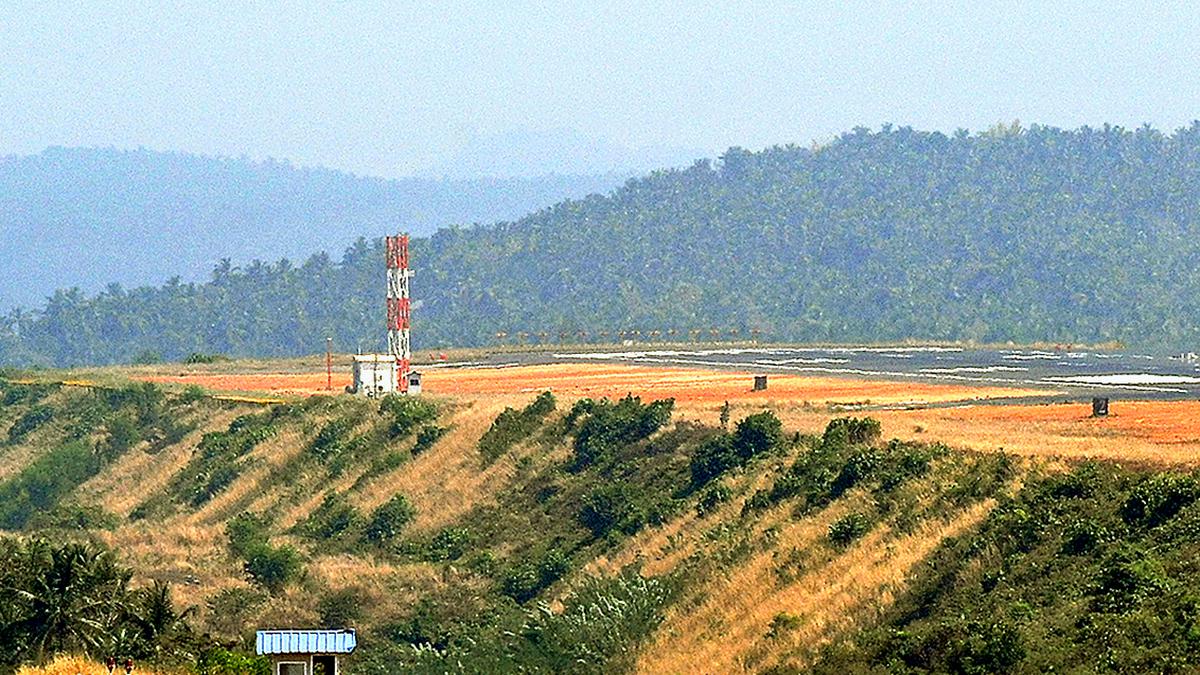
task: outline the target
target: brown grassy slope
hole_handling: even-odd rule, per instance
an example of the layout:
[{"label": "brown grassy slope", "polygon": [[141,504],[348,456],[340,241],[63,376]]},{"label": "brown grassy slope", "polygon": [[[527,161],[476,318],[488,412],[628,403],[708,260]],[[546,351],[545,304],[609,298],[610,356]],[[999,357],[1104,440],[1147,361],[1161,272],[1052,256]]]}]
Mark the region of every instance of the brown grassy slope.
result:
[{"label": "brown grassy slope", "polygon": [[[13,423],[32,406],[24,404],[12,407],[11,411],[6,410],[6,417],[11,417],[6,422],[0,425],[0,481],[8,479],[28,466],[41,454],[51,449],[65,437],[62,420],[54,419],[29,433],[17,444],[8,444],[8,433]],[[57,407],[70,400],[72,396],[78,396],[80,392],[66,389],[52,393],[38,403]]]},{"label": "brown grassy slope", "polygon": [[[794,513],[795,502],[784,501],[755,519],[741,514],[741,498],[712,515],[694,520],[669,539],[670,551],[643,566],[644,574],[663,569],[659,563],[679,559],[685,550],[690,580],[683,598],[668,610],[665,621],[641,652],[637,670],[652,673],[709,672],[755,672],[783,662],[800,670],[818,648],[835,637],[878,615],[904,587],[911,570],[944,540],[978,524],[996,503],[992,498],[954,508],[940,498],[956,489],[970,460],[956,454],[935,463],[927,476],[905,486],[892,498],[904,507],[893,512],[861,539],[843,549],[829,542],[829,526],[847,514],[872,510],[872,493],[855,490],[814,513]],[[748,552],[729,558],[728,550],[740,547]],[[723,551],[719,541],[728,540],[730,532],[737,533]]]},{"label": "brown grassy slope", "polygon": [[[360,482],[369,459],[351,463],[343,474],[331,478],[322,464],[297,460],[324,422],[347,411],[336,401],[332,411],[320,406],[298,419],[285,421],[277,433],[259,444],[242,459],[247,468],[219,495],[195,509],[179,503],[168,513],[142,521],[123,521],[114,530],[97,533],[136,571],[135,585],[158,579],[172,583],[177,604],[201,607],[223,589],[248,588],[240,563],[228,550],[225,529],[228,520],[244,510],[270,515],[275,541],[296,545],[308,559],[303,588],[295,588],[268,602],[259,615],[265,620],[291,613],[296,621],[314,620],[313,599],[331,590],[353,586],[380,604],[368,608],[367,617],[383,618],[411,606],[421,594],[444,586],[448,582],[436,566],[424,563],[400,564],[377,561],[368,554],[327,553],[325,546],[283,533],[309,516],[329,490],[342,492],[364,515],[399,492],[408,496],[419,511],[410,531],[418,533],[450,524],[476,505],[490,501],[514,476],[517,457],[529,452],[521,447],[484,469],[477,447],[478,439],[505,406],[524,407],[534,396],[520,395],[472,405],[446,404],[437,423],[452,428],[433,447],[392,471]],[[198,427],[180,442],[150,456],[137,447],[82,486],[78,498],[123,516],[164,489],[191,458],[203,433],[224,430],[243,409],[230,411],[215,407],[211,414],[197,416]],[[390,448],[411,448],[412,437],[391,442]],[[374,415],[376,405],[361,406],[363,415]],[[353,431],[360,434],[374,423],[367,420]]]},{"label": "brown grassy slope", "polygon": [[124,518],[150,495],[162,491],[177,471],[188,462],[206,431],[225,428],[238,416],[253,411],[247,407],[219,408],[200,406],[189,414],[188,421],[198,425],[179,442],[154,453],[148,452],[145,442],[127,452],[105,470],[79,487],[76,493],[79,500],[100,505],[107,511]]},{"label": "brown grassy slope", "polygon": [[499,491],[509,484],[515,472],[515,456],[511,454],[485,467],[478,449],[478,441],[505,407],[519,408],[528,404],[535,394],[500,396],[455,407],[449,417],[438,423],[450,426],[450,430],[430,449],[391,472],[369,481],[360,491],[350,498],[364,513],[374,509],[398,493],[404,494],[417,509],[417,516],[411,526],[415,532],[427,532],[448,525],[478,505],[490,502]]},{"label": "brown grassy slope", "polygon": [[[737,497],[705,519],[686,508],[664,525],[641,532],[585,567],[585,572],[606,575],[638,560],[648,576],[681,571],[699,580],[673,610],[642,656],[641,667],[653,672],[719,671],[758,670],[776,663],[802,664],[814,647],[865,619],[903,587],[908,571],[943,538],[970,526],[986,513],[986,503],[918,523],[914,529],[901,531],[885,523],[845,551],[833,551],[823,540],[830,521],[854,502],[847,501],[797,520],[786,507],[766,513],[753,526],[750,553],[724,562],[718,574],[702,564],[732,544],[714,532],[723,525],[736,530],[742,501],[755,490],[768,486],[783,463],[765,463],[728,479]],[[289,425],[251,451],[249,468],[221,495],[199,509],[184,508],[159,520],[121,524],[115,531],[101,534],[138,573],[136,584],[155,578],[173,582],[180,606],[201,605],[222,589],[247,586],[239,562],[226,551],[225,522],[242,509],[277,515],[276,540],[297,544],[308,558],[305,582],[268,603],[258,616],[262,620],[314,621],[313,599],[332,589],[354,586],[363,591],[371,620],[387,618],[449,583],[480,583],[476,578],[455,578],[454,565],[393,563],[367,555],[328,552],[323,546],[278,533],[311,514],[325,490],[347,491],[356,484],[365,466],[356,465],[334,480],[310,465],[303,476],[274,474],[295,459],[329,413],[317,411]],[[1191,461],[1191,429],[1200,412],[1180,403],[1178,417],[1162,413],[1164,404],[1119,404],[1111,420],[1087,420],[1077,407],[981,407],[868,413],[884,421],[887,434],[920,440],[942,440],[991,452],[999,447],[1037,457],[1122,457],[1167,464]],[[410,532],[420,536],[457,521],[474,507],[492,502],[510,485],[518,461],[553,461],[527,445],[485,468],[476,449],[479,438],[505,406],[524,407],[541,389],[537,379],[523,379],[499,393],[465,393],[448,406],[438,423],[452,430],[423,454],[349,491],[348,500],[365,514],[395,494],[405,493],[419,510]],[[124,515],[151,493],[161,490],[190,457],[201,433],[227,428],[230,414],[225,410],[201,416],[200,427],[181,442],[150,456],[137,448],[83,486],[82,499]],[[837,413],[783,397],[773,384],[768,397],[734,401],[733,419],[767,408],[777,411],[787,428],[816,433]],[[648,400],[668,390],[693,391],[705,381],[702,376],[664,374],[647,370],[595,374],[610,387],[593,393],[633,391]],[[679,402],[676,418],[716,424],[721,401],[697,396]],[[779,570],[788,559],[804,561],[782,577]],[[559,411],[569,408],[573,397],[559,393]],[[497,370],[486,377],[524,377]],[[127,484],[147,493],[135,500]],[[771,628],[778,616],[785,616],[784,627]],[[410,437],[395,447],[412,446]]]},{"label": "brown grassy slope", "polygon": [[[831,523],[850,509],[853,503],[837,504],[797,525],[782,528],[770,550],[761,551],[668,613],[667,620],[644,650],[638,664],[638,672],[657,673],[704,672],[754,672],[782,658],[798,653],[801,664],[823,644],[886,608],[903,588],[910,571],[945,539],[978,524],[994,505],[991,500],[974,505],[946,520],[926,521],[912,534],[900,535],[887,526],[878,528],[844,551],[821,556],[820,547]],[[802,566],[798,577],[780,584],[780,559],[783,552],[802,552],[817,558]]]}]

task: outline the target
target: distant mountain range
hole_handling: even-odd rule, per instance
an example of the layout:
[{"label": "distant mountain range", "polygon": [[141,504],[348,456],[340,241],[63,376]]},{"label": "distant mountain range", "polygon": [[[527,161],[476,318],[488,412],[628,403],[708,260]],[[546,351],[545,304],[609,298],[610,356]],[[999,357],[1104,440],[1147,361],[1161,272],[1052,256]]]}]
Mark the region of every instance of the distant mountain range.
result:
[{"label": "distant mountain range", "polygon": [[506,178],[413,178],[386,180],[330,170],[298,167],[285,162],[210,157],[187,154],[93,148],[51,148],[37,155],[0,157],[0,310],[42,304],[56,289],[75,287],[92,294],[115,282],[126,287],[161,283],[177,275],[185,281],[204,281],[223,257],[241,265],[253,261],[301,260],[321,249],[337,254],[359,236],[371,237],[402,230],[425,236],[441,227],[512,220],[567,198],[609,192],[628,177],[617,173]]}]

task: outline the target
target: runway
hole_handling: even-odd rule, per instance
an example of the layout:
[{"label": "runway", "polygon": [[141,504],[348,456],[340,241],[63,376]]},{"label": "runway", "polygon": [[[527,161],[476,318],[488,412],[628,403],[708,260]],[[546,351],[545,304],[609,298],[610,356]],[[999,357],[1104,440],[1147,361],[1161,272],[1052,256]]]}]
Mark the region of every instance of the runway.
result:
[{"label": "runway", "polygon": [[1147,399],[1180,400],[1200,398],[1200,363],[1150,353],[1082,350],[994,349],[955,347],[869,347],[841,346],[837,347],[764,347],[697,349],[650,349],[646,350],[533,352],[522,354],[497,354],[484,361],[490,365],[545,363],[592,362],[695,367],[771,373],[809,374],[860,379],[886,380],[1038,388],[1066,392],[1070,399],[1085,399],[1094,396]]}]

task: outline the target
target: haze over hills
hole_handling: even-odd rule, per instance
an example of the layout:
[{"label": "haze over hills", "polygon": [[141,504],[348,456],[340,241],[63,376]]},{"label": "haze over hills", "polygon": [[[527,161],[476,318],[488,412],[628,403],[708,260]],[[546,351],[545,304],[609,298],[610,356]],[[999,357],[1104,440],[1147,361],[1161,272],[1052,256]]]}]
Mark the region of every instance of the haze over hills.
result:
[{"label": "haze over hills", "polygon": [[[607,195],[568,200],[513,222],[485,228],[447,229],[413,243],[416,347],[490,344],[497,332],[599,337],[600,331],[672,331],[682,340],[694,329],[759,330],[764,339],[798,341],[969,340],[993,342],[1123,342],[1145,348],[1194,349],[1200,338],[1195,319],[1200,291],[1200,127],[1200,123],[1167,135],[1153,129],[1000,127],[981,133],[947,135],[886,126],[878,133],[858,128],[819,148],[777,147],[758,152],[732,148],[717,162],[652,173]],[[382,346],[381,253],[378,241],[360,240],[338,260],[323,254],[296,265],[222,266],[207,285],[176,284],[131,292],[115,289],[93,297],[62,292],[38,313],[10,317],[0,353],[7,362],[93,363],[129,360],[146,349],[176,359],[195,351],[247,355],[290,355],[316,352],[330,334],[341,348]]]},{"label": "haze over hills", "polygon": [[447,159],[420,173],[427,176],[461,179],[502,176],[536,177],[543,174],[588,175],[601,172],[625,175],[634,175],[669,167],[685,167],[697,159],[712,156],[713,152],[699,149],[662,146],[632,148],[603,137],[585,134],[575,129],[519,129],[505,133],[476,137]]},{"label": "haze over hills", "polygon": [[303,259],[317,250],[341,250],[359,236],[375,236],[402,229],[426,236],[442,226],[513,219],[564,199],[612,189],[624,180],[625,174],[594,172],[588,175],[380,179],[274,161],[264,162],[142,150],[129,151],[101,148],[51,148],[37,155],[0,157],[0,279],[0,309],[40,304],[57,289],[77,286],[89,294],[113,282],[128,286],[159,284],[177,275],[185,281],[203,281],[223,257],[239,265],[255,260]]}]

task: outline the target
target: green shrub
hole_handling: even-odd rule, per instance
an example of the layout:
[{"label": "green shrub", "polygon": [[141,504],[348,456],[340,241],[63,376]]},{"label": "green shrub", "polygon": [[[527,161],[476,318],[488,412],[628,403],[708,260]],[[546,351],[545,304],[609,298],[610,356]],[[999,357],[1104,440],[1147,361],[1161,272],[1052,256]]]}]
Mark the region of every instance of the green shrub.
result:
[{"label": "green shrub", "polygon": [[107,434],[106,438],[98,444],[97,451],[103,461],[110,462],[116,459],[134,447],[141,439],[140,429],[132,419],[125,415],[118,415],[109,421],[106,428]]},{"label": "green shrub", "polygon": [[589,529],[595,538],[602,537],[615,529],[627,534],[633,534],[648,522],[650,507],[648,499],[639,500],[630,486],[624,483],[604,483],[584,496],[578,516],[579,522]]},{"label": "green shrub", "polygon": [[861,418],[846,417],[832,420],[827,425],[823,438],[823,443],[829,445],[845,445],[870,444],[876,441],[881,437],[882,431],[881,423],[871,417]]},{"label": "green shrub", "polygon": [[169,490],[180,501],[199,507],[220,493],[240,475],[243,466],[237,460],[277,432],[279,420],[290,413],[291,409],[281,406],[277,406],[268,412],[241,416],[233,420],[226,431],[212,432],[204,434],[193,457],[171,482]]},{"label": "green shrub", "polygon": [[380,414],[390,419],[389,434],[393,439],[408,436],[421,424],[436,419],[438,412],[436,405],[427,400],[417,397],[393,394],[384,397],[380,403]]},{"label": "green shrub", "polygon": [[696,504],[696,512],[698,516],[702,517],[713,512],[722,504],[728,501],[732,496],[732,492],[729,487],[722,485],[717,485],[709,488],[702,492]]},{"label": "green shrub", "polygon": [[229,541],[230,550],[236,555],[243,558],[248,557],[254,548],[267,542],[269,534],[269,523],[263,516],[247,512],[243,512],[226,522],[226,534]]},{"label": "green shrub", "polygon": [[346,532],[356,525],[360,519],[358,511],[341,496],[334,492],[330,492],[324,498],[322,502],[308,517],[300,529],[306,536],[318,540],[325,540],[332,539]]},{"label": "green shrub", "polygon": [[264,543],[260,543],[249,550],[243,567],[251,580],[273,593],[277,593],[300,576],[302,569],[301,558],[296,550],[289,546],[274,546]]},{"label": "green shrub", "polygon": [[412,456],[417,456],[429,449],[450,429],[447,427],[443,427],[432,424],[427,424],[420,427],[417,433],[416,440],[411,452]]},{"label": "green shrub", "polygon": [[358,422],[358,417],[347,416],[327,422],[318,432],[308,447],[308,452],[321,462],[325,464],[331,464],[347,453],[352,453],[359,448],[359,443],[346,437],[353,431]]},{"label": "green shrub", "polygon": [[1088,498],[1095,494],[1101,480],[1099,465],[1090,461],[1082,464],[1069,473],[1050,477],[1046,482],[1048,491],[1055,499],[1073,499]]},{"label": "green shrub", "polygon": [[435,560],[456,560],[464,554],[470,542],[470,532],[464,528],[448,527],[438,532],[431,541],[429,547],[430,557]]},{"label": "green shrub", "polygon": [[392,541],[399,536],[403,529],[412,519],[417,512],[403,494],[397,494],[374,511],[365,530],[364,535],[368,540],[379,544],[384,544]]},{"label": "green shrub", "polygon": [[859,513],[851,513],[835,521],[828,529],[828,535],[831,542],[838,546],[846,546],[866,534],[870,528],[870,521],[866,515]]},{"label": "green shrub", "polygon": [[803,624],[803,619],[799,616],[785,612],[780,612],[773,617],[769,625],[767,635],[768,638],[775,638],[780,637],[794,630]]},{"label": "green shrub", "polygon": [[1061,551],[1069,555],[1078,555],[1090,553],[1110,538],[1110,534],[1103,526],[1091,519],[1081,519],[1070,526],[1065,533]]},{"label": "green shrub", "polygon": [[1195,501],[1200,494],[1200,486],[1193,476],[1170,473],[1159,473],[1141,482],[1132,492],[1122,505],[1121,514],[1124,520],[1131,525],[1138,524],[1152,527],[1162,524],[1171,518],[1183,508]]},{"label": "green shrub", "polygon": [[237,479],[241,472],[241,467],[233,462],[210,467],[208,473],[200,473],[195,476],[198,483],[189,501],[193,507],[199,507],[220,493]]},{"label": "green shrub", "polygon": [[159,424],[165,410],[166,394],[162,389],[153,383],[144,382],[127,385],[119,388],[102,390],[108,406],[114,410],[125,407],[132,407],[136,414],[137,423],[142,426],[147,426]]},{"label": "green shrub", "polygon": [[732,436],[725,434],[719,434],[708,439],[701,443],[694,452],[689,464],[691,485],[693,489],[698,489],[724,474],[728,470],[740,465],[740,458],[733,448],[733,441]]},{"label": "green shrub", "polygon": [[660,400],[643,405],[640,398],[629,395],[614,403],[605,398],[599,401],[578,402],[568,417],[568,427],[574,429],[574,460],[571,469],[578,471],[594,464],[608,462],[617,447],[630,444],[647,438],[669,422],[674,406],[673,399]]},{"label": "green shrub", "polygon": [[889,444],[884,463],[875,472],[879,479],[881,491],[889,492],[897,488],[907,480],[925,475],[934,459],[947,451],[941,446],[930,446],[902,443],[898,441],[893,441]]},{"label": "green shrub", "polygon": [[732,444],[733,449],[743,461],[761,455],[779,448],[783,442],[782,423],[771,411],[765,411],[747,417],[738,422],[733,435]]},{"label": "green shrub", "polygon": [[502,592],[520,603],[524,603],[535,597],[543,590],[565,575],[570,569],[569,560],[565,554],[555,548],[545,554],[540,561],[515,567],[506,574],[502,586]]},{"label": "green shrub", "polygon": [[37,513],[47,511],[55,507],[61,499],[100,470],[99,460],[87,444],[81,441],[74,441],[58,447],[42,455],[19,473],[0,484],[0,527],[8,529],[20,529]]},{"label": "green shrub", "polygon": [[783,443],[782,423],[771,411],[766,411],[746,417],[738,422],[732,434],[718,434],[703,441],[694,452],[689,464],[691,489],[696,490],[734,468],[742,466],[755,457],[778,449]]},{"label": "green shrub", "polygon": [[[1200,549],[1200,500],[1191,501],[1191,475],[1174,472],[1157,474],[1105,464],[1084,465],[1069,474],[1025,474],[1021,489],[1011,497],[1002,493],[1012,481],[995,479],[1011,469],[995,456],[963,453],[938,466],[954,482],[943,483],[943,496],[921,508],[934,515],[964,506],[985,493],[1000,500],[980,525],[943,541],[914,572],[905,590],[876,622],[816,658],[810,672],[831,675],[862,672],[930,673],[1071,672],[1082,669],[1109,672],[1193,672],[1200,668],[1200,596],[1195,591],[1200,573],[1195,560]],[[887,473],[892,453],[883,452],[884,464],[876,469],[877,476]]]},{"label": "green shrub", "polygon": [[1105,557],[1091,591],[1094,607],[1100,611],[1118,612],[1129,611],[1139,604],[1170,589],[1170,582],[1162,563],[1151,553],[1133,544],[1124,544]]},{"label": "green shrub", "polygon": [[772,491],[764,490],[756,490],[746,502],[743,506],[741,514],[744,516],[755,511],[760,511],[768,508],[779,501],[772,498]]},{"label": "green shrub", "polygon": [[582,398],[577,401],[563,418],[563,423],[564,431],[569,434],[574,433],[578,428],[579,422],[592,412],[597,405],[597,401],[590,398]]},{"label": "green shrub", "polygon": [[967,675],[987,675],[1009,672],[1026,656],[1020,633],[1015,626],[1003,620],[987,622],[973,621],[968,623],[960,634],[949,646],[948,664],[951,672]]},{"label": "green shrub", "polygon": [[257,656],[231,650],[221,646],[214,646],[202,650],[197,658],[194,671],[198,675],[269,675],[273,672],[269,659],[264,656]]},{"label": "green shrub", "polygon": [[879,454],[873,450],[868,449],[853,453],[842,467],[830,488],[831,497],[835,499],[840,496],[860,482],[870,477],[882,461]]},{"label": "green shrub", "polygon": [[50,530],[73,530],[77,531],[98,530],[114,530],[120,523],[120,518],[96,506],[85,506],[73,503],[65,504],[61,503],[48,511],[34,514],[27,523],[28,529],[40,532]]},{"label": "green shrub", "polygon": [[944,493],[941,500],[954,506],[962,506],[996,495],[1014,475],[1016,467],[1013,457],[1003,452],[986,454],[972,462],[966,475],[958,481],[954,487]]},{"label": "green shrub", "polygon": [[54,416],[54,408],[44,405],[35,405],[19,417],[8,430],[8,442],[14,444],[19,442],[28,434],[51,421]]},{"label": "green shrub", "polygon": [[534,432],[554,409],[556,404],[554,396],[548,391],[542,393],[532,402],[520,411],[507,407],[501,412],[481,438],[478,444],[479,449],[485,460],[491,463]]}]

